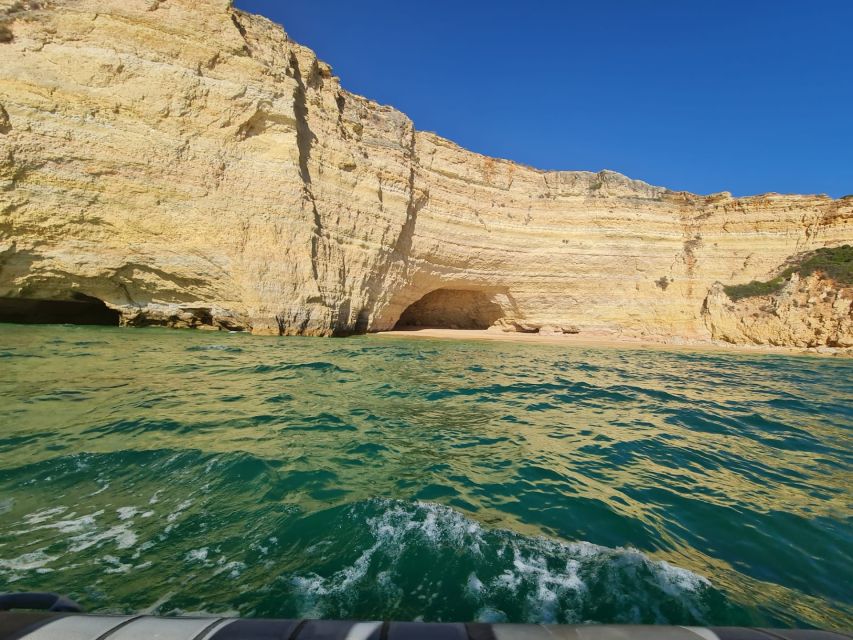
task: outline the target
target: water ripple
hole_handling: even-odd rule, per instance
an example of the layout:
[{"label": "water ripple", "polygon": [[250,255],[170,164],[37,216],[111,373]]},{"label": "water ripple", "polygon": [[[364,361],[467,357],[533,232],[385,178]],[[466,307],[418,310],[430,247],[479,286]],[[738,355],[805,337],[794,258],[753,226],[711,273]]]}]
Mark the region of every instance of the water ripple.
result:
[{"label": "water ripple", "polygon": [[67,592],[93,611],[238,612],[244,615],[468,620],[644,622],[841,627],[853,625],[853,545],[850,472],[853,465],[853,364],[848,360],[641,349],[601,349],[360,337],[346,340],[260,340],[240,335],[76,327],[11,327],[0,327],[0,514],[0,583],[22,588]]}]

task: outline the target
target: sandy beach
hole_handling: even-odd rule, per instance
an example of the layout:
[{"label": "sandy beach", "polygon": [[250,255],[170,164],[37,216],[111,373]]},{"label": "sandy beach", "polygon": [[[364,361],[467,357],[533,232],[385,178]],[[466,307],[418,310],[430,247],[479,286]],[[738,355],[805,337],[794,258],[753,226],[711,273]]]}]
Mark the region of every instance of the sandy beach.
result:
[{"label": "sandy beach", "polygon": [[814,349],[760,345],[737,345],[721,342],[690,341],[668,342],[602,333],[541,335],[537,333],[504,332],[502,331],[436,328],[430,327],[412,327],[380,332],[375,335],[390,337],[459,340],[474,340],[559,345],[569,347],[602,347],[619,348],[632,347],[653,349],[758,353],[821,356],[853,356],[850,350],[828,348]]}]

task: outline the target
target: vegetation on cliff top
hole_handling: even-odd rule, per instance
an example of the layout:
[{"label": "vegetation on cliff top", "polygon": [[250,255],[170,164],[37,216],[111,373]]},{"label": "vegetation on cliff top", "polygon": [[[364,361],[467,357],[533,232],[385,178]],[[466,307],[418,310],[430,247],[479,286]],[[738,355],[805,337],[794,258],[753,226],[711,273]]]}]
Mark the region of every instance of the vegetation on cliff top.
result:
[{"label": "vegetation on cliff top", "polygon": [[770,295],[778,292],[795,272],[802,278],[817,272],[843,286],[853,286],[853,246],[849,245],[834,248],[822,248],[799,257],[777,276],[766,282],[753,281],[747,284],[725,286],[724,289],[729,298],[735,301],[743,298]]}]

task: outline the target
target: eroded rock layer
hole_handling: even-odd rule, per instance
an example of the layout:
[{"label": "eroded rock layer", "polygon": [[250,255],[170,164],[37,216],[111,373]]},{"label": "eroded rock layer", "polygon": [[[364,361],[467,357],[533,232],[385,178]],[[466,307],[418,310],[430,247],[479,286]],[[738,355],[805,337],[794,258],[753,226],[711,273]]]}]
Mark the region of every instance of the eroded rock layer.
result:
[{"label": "eroded rock layer", "polygon": [[795,273],[777,294],[756,296],[734,301],[727,296],[722,286],[714,285],[707,299],[704,312],[708,328],[714,338],[731,343],[812,348],[827,347],[853,349],[853,286],[842,286],[815,273],[803,278]]},{"label": "eroded rock layer", "polygon": [[[792,254],[853,241],[853,198],[769,195],[736,199],[725,193],[706,197],[654,187],[611,172],[547,172],[477,155],[433,134],[418,132],[404,114],[344,91],[330,68],[268,20],[232,9],[228,0],[59,0],[36,2],[0,0],[0,297],[67,300],[85,294],[120,312],[123,323],[251,329],[255,333],[331,335],[393,328],[409,305],[438,290],[482,292],[471,296],[436,294],[433,300],[487,300],[500,308],[498,325],[509,328],[560,327],[664,340],[754,340],[743,331],[720,330],[723,320],[708,321],[706,299],[715,282],[736,283],[765,278]],[[799,337],[781,337],[780,344],[799,344]],[[471,311],[448,308],[448,316]]]}]

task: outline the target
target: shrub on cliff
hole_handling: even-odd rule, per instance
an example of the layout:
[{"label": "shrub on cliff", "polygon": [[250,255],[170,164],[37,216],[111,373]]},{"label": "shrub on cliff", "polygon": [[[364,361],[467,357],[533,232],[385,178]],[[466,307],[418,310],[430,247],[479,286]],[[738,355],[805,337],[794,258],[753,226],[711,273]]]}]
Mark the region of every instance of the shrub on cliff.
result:
[{"label": "shrub on cliff", "polygon": [[817,272],[843,286],[853,286],[853,246],[849,245],[833,248],[822,248],[800,257],[781,272],[778,276],[766,282],[754,281],[746,284],[725,286],[724,289],[729,298],[735,301],[744,298],[771,295],[779,291],[795,272],[800,276],[805,277]]}]

